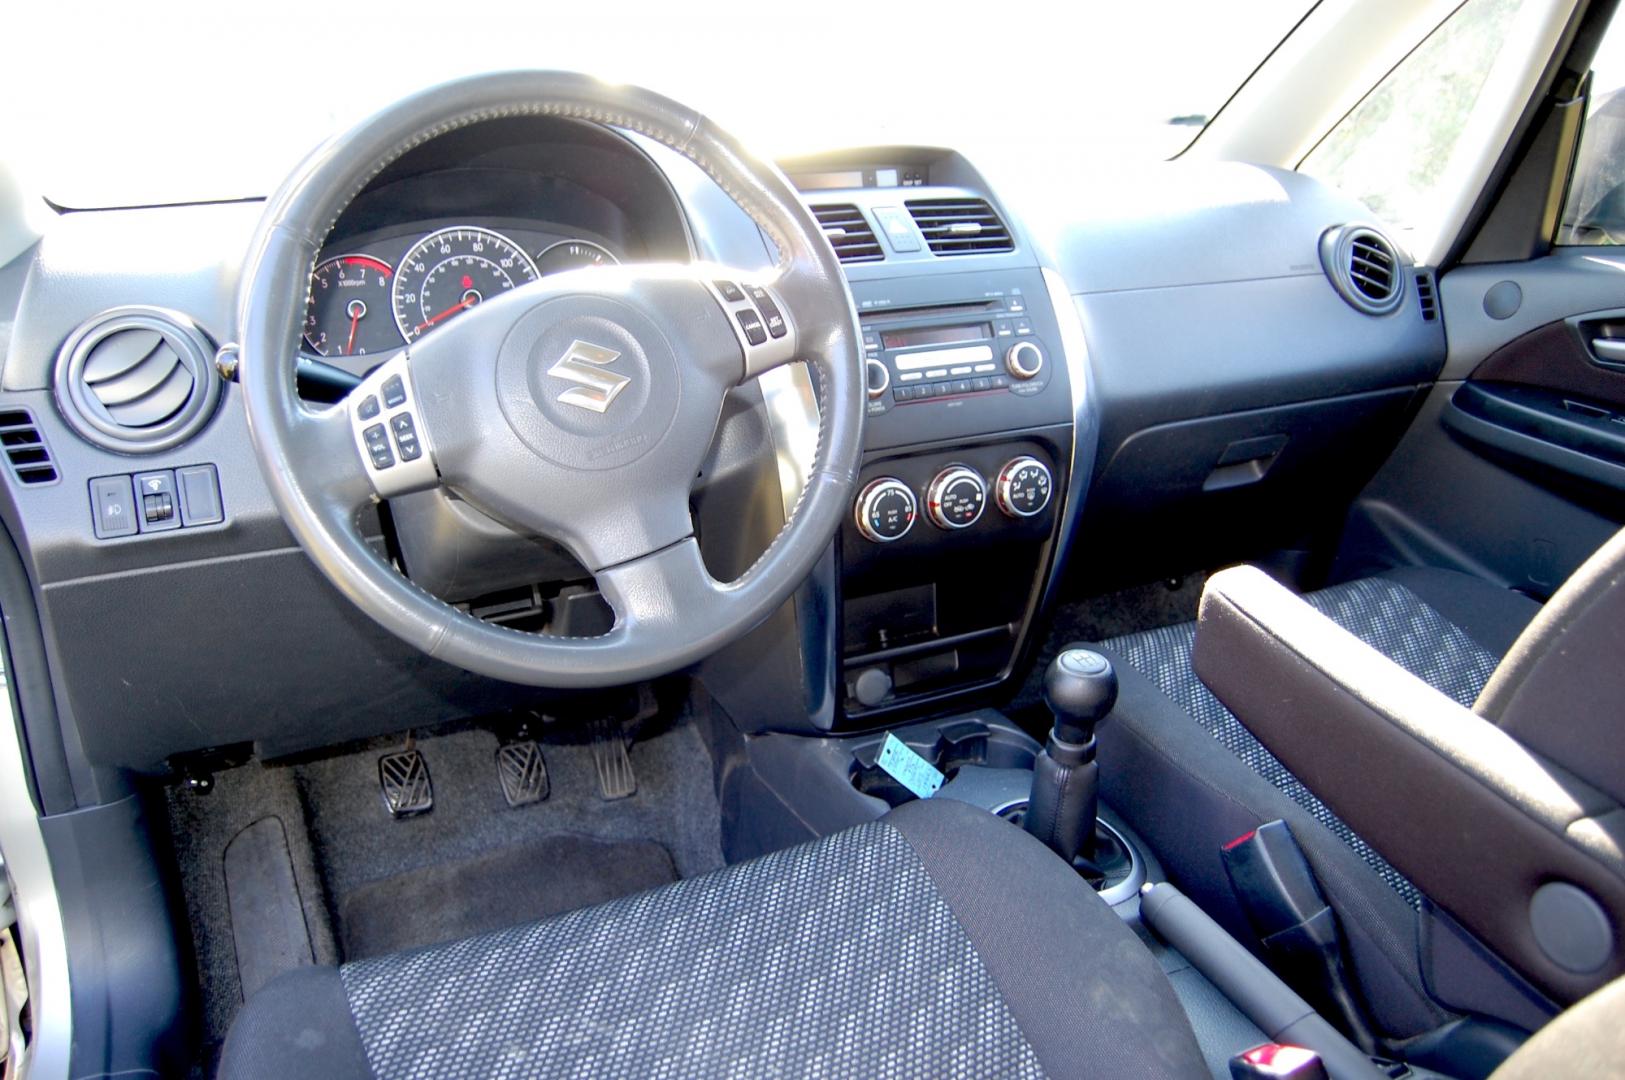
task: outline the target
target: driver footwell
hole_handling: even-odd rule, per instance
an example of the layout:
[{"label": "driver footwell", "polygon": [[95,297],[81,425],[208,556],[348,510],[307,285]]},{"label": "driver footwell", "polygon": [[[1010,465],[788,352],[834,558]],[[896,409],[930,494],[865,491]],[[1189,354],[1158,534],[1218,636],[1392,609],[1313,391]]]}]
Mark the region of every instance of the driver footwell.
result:
[{"label": "driver footwell", "polygon": [[377,764],[380,754],[401,748],[401,740],[376,740],[324,756],[269,767],[255,761],[216,773],[210,792],[174,787],[167,792],[173,847],[193,939],[201,1009],[199,1070],[206,1075],[230,1021],[248,993],[291,963],[333,963],[406,949],[555,915],[722,867],[720,814],[714,791],[712,759],[692,722],[650,723],[629,745],[628,759],[636,775],[636,792],[613,801],[603,798],[590,724],[555,723],[535,733],[551,784],[544,800],[510,807],[497,767],[498,734],[476,726],[420,735],[415,744],[433,776],[434,810],[401,820],[391,817],[380,795]]}]

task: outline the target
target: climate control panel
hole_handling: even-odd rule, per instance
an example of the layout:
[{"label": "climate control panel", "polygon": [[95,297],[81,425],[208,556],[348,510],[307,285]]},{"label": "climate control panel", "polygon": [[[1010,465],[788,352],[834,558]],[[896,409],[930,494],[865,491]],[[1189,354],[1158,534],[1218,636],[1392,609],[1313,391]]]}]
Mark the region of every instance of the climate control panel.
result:
[{"label": "climate control panel", "polygon": [[861,489],[854,506],[854,519],[859,535],[873,543],[887,544],[901,540],[914,527],[922,495],[928,520],[940,530],[956,532],[977,524],[982,519],[991,492],[995,504],[1006,518],[1018,520],[1034,518],[1050,505],[1054,481],[1048,464],[1031,454],[1022,454],[1008,459],[989,480],[975,466],[949,461],[936,470],[918,497],[908,482],[890,474],[872,479]]}]

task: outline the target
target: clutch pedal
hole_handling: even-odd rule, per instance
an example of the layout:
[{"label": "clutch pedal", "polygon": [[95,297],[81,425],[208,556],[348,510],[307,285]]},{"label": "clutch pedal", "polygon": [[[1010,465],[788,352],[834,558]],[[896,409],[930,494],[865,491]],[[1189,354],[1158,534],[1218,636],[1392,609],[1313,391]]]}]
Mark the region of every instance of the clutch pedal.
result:
[{"label": "clutch pedal", "polygon": [[504,744],[496,751],[496,764],[503,793],[509,806],[515,808],[536,803],[546,799],[550,792],[549,778],[543,756],[535,741],[527,739]]},{"label": "clutch pedal", "polygon": [[380,786],[385,805],[392,817],[399,819],[429,812],[433,807],[433,792],[428,766],[422,754],[409,743],[405,750],[380,756],[378,764]]}]

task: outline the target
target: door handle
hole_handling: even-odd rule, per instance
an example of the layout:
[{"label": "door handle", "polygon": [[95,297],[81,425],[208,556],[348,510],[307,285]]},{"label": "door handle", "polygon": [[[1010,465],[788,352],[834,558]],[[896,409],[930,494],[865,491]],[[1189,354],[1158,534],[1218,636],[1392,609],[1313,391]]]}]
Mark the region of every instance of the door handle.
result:
[{"label": "door handle", "polygon": [[1625,338],[1603,337],[1593,338],[1590,344],[1593,351],[1598,359],[1613,364],[1625,364]]}]

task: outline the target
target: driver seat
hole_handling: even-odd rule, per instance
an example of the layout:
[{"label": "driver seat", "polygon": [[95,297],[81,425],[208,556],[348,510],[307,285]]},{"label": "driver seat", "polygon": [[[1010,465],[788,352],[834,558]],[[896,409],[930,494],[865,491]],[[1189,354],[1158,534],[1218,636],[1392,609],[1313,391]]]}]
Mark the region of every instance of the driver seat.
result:
[{"label": "driver seat", "polygon": [[230,1080],[589,1075],[943,1075],[1199,1077],[1209,1075],[1188,1019],[1159,963],[1128,927],[1071,870],[1026,832],[979,809],[946,799],[906,803],[877,821],[711,874],[552,919],[455,942],[331,967],[302,967],[269,983],[244,1006],[227,1038],[219,1075]]}]

